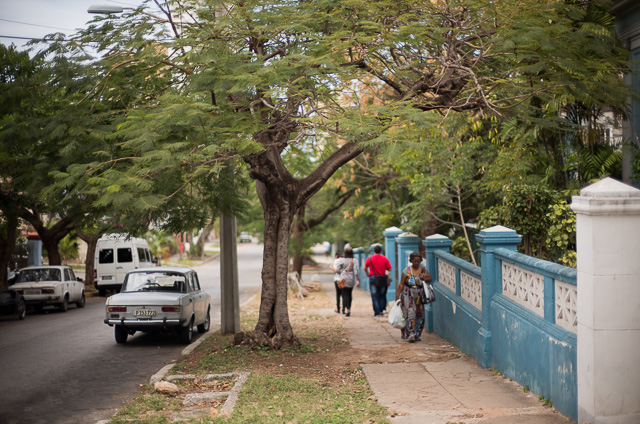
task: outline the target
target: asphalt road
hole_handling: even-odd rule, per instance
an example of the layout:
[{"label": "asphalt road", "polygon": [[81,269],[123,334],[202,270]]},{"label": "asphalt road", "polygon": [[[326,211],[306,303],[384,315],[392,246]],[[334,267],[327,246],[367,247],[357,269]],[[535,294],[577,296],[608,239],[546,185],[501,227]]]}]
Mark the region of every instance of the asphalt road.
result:
[{"label": "asphalt road", "polygon": [[[32,312],[22,321],[0,316],[0,423],[7,424],[74,424],[86,424],[109,418],[124,403],[140,393],[139,386],[148,383],[150,377],[167,364],[180,358],[184,345],[179,344],[177,337],[171,337],[137,333],[122,346],[115,343],[113,328],[103,324],[105,297],[87,298],[85,309],[79,309],[72,305],[66,314],[53,310],[38,313]],[[262,245],[238,244],[240,304],[259,292],[262,257]],[[219,261],[215,260],[196,268],[203,288],[212,296],[212,330],[220,324],[220,298]],[[194,340],[201,336],[196,331]]]}]

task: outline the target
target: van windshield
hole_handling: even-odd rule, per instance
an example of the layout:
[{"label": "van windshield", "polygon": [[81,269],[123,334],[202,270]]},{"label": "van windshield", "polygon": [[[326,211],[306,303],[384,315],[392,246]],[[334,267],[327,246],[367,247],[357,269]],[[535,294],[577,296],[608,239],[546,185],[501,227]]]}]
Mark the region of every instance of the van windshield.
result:
[{"label": "van windshield", "polygon": [[184,275],[161,272],[150,272],[148,273],[138,272],[128,274],[121,292],[143,292],[147,291],[162,292],[170,292],[187,293],[187,288],[186,279]]}]

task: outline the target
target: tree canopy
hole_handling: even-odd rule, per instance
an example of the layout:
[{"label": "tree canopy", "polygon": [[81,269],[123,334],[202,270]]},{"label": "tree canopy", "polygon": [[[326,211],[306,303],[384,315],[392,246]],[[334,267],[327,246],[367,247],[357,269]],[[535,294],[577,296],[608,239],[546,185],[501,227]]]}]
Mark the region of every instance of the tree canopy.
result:
[{"label": "tree canopy", "polygon": [[[279,347],[298,344],[287,314],[287,273],[289,265],[289,233],[294,216],[339,168],[365,151],[376,152],[380,145],[391,147],[409,140],[431,144],[429,132],[444,127],[450,114],[465,112],[478,119],[494,116],[504,119],[527,119],[526,126],[537,126],[556,119],[561,106],[572,103],[620,105],[624,87],[618,76],[627,59],[611,28],[590,18],[590,13],[605,13],[599,2],[447,0],[402,2],[386,0],[309,1],[277,0],[220,1],[154,0],[125,15],[100,17],[69,45],[97,44],[101,57],[92,69],[98,79],[81,102],[90,105],[94,141],[84,158],[55,175],[60,185],[91,193],[97,205],[111,205],[128,217],[156,215],[164,221],[195,222],[212,213],[237,211],[238,170],[247,165],[263,207],[265,220],[262,300],[257,328],[240,338],[246,343]],[[305,143],[317,144],[323,154],[304,172],[288,168]],[[543,115],[547,111],[555,112],[553,120]]]}]

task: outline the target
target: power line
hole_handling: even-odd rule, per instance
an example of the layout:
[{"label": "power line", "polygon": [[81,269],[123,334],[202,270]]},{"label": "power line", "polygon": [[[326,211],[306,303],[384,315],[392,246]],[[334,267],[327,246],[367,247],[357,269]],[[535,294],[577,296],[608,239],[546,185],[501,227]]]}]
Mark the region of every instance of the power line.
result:
[{"label": "power line", "polygon": [[12,36],[0,35],[0,38],[19,39],[28,40],[32,40],[43,41],[43,39],[41,38],[24,37],[16,36]]},{"label": "power line", "polygon": [[74,30],[66,28],[55,27],[51,26],[42,25],[29,23],[17,21],[5,19],[0,19],[0,21],[2,21],[20,24],[47,28],[63,30],[68,31],[74,31]]}]

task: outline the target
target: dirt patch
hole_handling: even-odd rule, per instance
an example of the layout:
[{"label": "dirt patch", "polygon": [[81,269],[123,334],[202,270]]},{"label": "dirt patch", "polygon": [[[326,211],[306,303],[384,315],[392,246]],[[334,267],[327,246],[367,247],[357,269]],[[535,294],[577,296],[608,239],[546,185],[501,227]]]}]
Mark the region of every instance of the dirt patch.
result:
[{"label": "dirt patch", "polygon": [[[320,290],[310,291],[304,299],[289,296],[289,317],[295,333],[303,345],[301,351],[309,353],[267,350],[254,352],[250,366],[252,372],[275,375],[298,374],[304,378],[311,378],[329,386],[340,385],[351,379],[362,363],[387,363],[445,361],[460,357],[460,351],[437,337],[425,335],[422,342],[414,344],[404,343],[392,347],[368,347],[364,349],[354,348],[349,342],[343,325],[351,318],[335,312],[333,294]],[[231,349],[249,349],[241,347],[230,347],[232,339],[230,335],[227,342],[205,342],[204,347],[193,352],[184,362],[184,373],[204,360],[207,355],[227,355]],[[243,331],[251,330],[257,320],[260,299],[255,299],[252,303],[243,307]],[[368,316],[364,319],[375,320]],[[230,369],[226,372],[236,371]]]},{"label": "dirt patch", "polygon": [[172,381],[180,389],[180,393],[192,393],[215,392],[225,392],[231,390],[235,383],[235,379],[232,380],[226,379],[207,381],[203,381],[199,378],[194,379],[176,380]]}]

